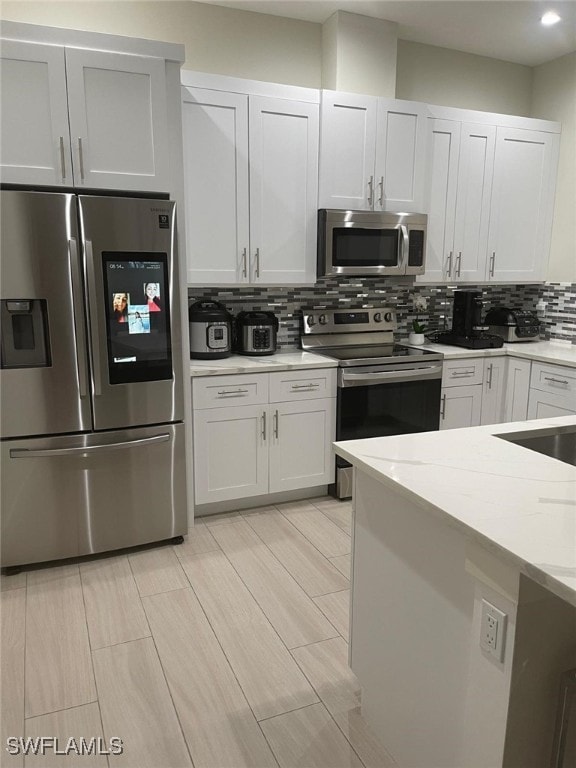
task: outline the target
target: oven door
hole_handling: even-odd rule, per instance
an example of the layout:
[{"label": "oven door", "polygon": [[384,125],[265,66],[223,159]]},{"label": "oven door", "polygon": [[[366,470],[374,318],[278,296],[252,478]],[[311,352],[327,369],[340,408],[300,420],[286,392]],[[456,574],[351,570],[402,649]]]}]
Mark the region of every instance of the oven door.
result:
[{"label": "oven door", "polygon": [[[387,364],[345,368],[339,369],[337,398],[337,416],[336,437],[337,441],[389,436],[437,430],[439,426],[440,414],[442,363],[417,362],[403,365]],[[337,482],[336,493],[341,499],[351,496],[351,464],[337,456]]]}]

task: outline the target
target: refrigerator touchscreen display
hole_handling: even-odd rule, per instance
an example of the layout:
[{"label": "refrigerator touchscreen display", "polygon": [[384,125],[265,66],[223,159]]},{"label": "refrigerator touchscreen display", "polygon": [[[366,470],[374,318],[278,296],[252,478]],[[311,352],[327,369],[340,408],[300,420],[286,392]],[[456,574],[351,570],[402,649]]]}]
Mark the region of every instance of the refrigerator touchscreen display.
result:
[{"label": "refrigerator touchscreen display", "polygon": [[163,253],[133,253],[103,252],[104,292],[105,292],[109,380],[113,384],[172,379],[172,364],[170,334],[167,255]]}]

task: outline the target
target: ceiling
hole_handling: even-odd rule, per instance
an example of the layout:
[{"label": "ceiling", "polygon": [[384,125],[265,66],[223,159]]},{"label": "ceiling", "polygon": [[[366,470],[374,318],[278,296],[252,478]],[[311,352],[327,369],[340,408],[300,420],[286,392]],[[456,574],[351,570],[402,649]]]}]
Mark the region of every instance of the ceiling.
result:
[{"label": "ceiling", "polygon": [[[341,10],[398,23],[398,35],[400,39],[453,49],[530,66],[536,66],[576,50],[576,0],[398,0],[389,2],[381,0],[198,0],[217,5],[313,22],[322,23],[336,11]],[[555,10],[563,19],[553,27],[543,27],[539,19],[546,10]]]}]

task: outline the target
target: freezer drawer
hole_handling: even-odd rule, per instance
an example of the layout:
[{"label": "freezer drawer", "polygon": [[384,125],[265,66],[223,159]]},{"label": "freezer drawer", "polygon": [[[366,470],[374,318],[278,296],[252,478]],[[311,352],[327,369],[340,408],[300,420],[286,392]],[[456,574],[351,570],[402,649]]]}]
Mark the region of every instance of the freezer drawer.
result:
[{"label": "freezer drawer", "polygon": [[2,443],[2,470],[1,565],[5,567],[107,551],[170,538],[187,533],[187,514],[183,423],[88,435],[7,441]]}]

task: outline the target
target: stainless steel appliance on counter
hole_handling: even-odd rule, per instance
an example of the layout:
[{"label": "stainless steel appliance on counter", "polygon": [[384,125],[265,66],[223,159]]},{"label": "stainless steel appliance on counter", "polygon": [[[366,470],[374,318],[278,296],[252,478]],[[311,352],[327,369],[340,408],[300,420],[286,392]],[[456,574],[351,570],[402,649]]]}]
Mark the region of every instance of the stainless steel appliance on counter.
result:
[{"label": "stainless steel appliance on counter", "polygon": [[[435,430],[439,429],[442,367],[442,354],[395,344],[394,335],[397,325],[394,311],[388,307],[370,309],[348,310],[304,310],[302,348],[338,360],[336,440],[344,440],[395,435]],[[352,492],[352,466],[342,458],[336,457],[336,484],[331,490],[338,498],[349,498]]]},{"label": "stainless steel appliance on counter", "polygon": [[2,468],[1,565],[7,567],[77,556],[178,537],[187,532],[181,341],[175,243],[175,209],[173,201],[5,190],[1,191],[1,402]]},{"label": "stainless steel appliance on counter", "polygon": [[502,337],[504,342],[525,342],[539,339],[540,324],[537,313],[518,309],[513,309],[505,307],[493,307],[486,315],[485,322],[491,334],[495,334]]},{"label": "stainless steel appliance on counter", "polygon": [[427,214],[399,213],[321,209],[318,213],[318,260],[317,271],[318,277],[339,276],[387,276],[424,274],[425,261]]},{"label": "stainless steel appliance on counter", "polygon": [[272,312],[264,311],[243,311],[238,313],[235,320],[236,332],[236,349],[241,354],[257,356],[273,354],[276,350],[277,333],[279,324],[277,317]]},{"label": "stainless steel appliance on counter", "polygon": [[196,359],[223,359],[230,356],[232,348],[232,316],[220,302],[208,299],[196,301],[189,306],[190,357]]}]

